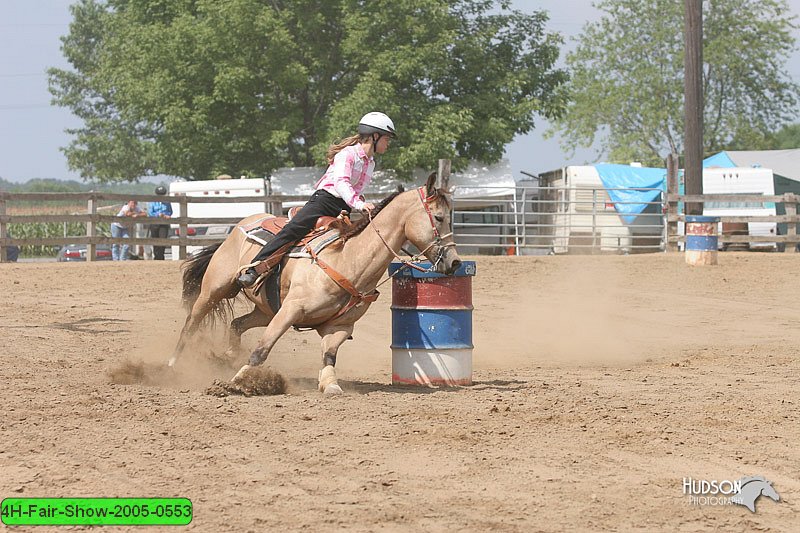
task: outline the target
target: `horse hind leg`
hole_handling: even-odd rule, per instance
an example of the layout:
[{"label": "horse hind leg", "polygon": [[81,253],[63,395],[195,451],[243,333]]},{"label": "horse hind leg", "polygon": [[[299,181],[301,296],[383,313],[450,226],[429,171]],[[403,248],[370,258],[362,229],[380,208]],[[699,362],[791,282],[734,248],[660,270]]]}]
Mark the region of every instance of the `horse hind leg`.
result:
[{"label": "horse hind leg", "polygon": [[337,354],[340,347],[351,335],[353,331],[353,325],[348,326],[340,326],[334,330],[325,329],[319,332],[322,337],[323,367],[320,371],[318,383],[319,391],[327,395],[335,395],[342,394],[343,391],[338,383],[335,368]]},{"label": "horse hind leg", "polygon": [[188,343],[202,324],[204,320],[208,315],[223,299],[227,299],[235,297],[239,290],[234,280],[223,280],[214,284],[213,290],[207,288],[205,280],[200,294],[194,303],[182,329],[177,345],[171,357],[168,361],[168,367],[174,367],[178,359],[184,351]]},{"label": "horse hind leg", "polygon": [[236,357],[241,350],[241,337],[244,332],[255,327],[266,327],[270,322],[271,318],[263,312],[260,308],[256,307],[248,314],[238,317],[231,322],[229,330],[228,341],[228,347],[223,357],[230,360]]},{"label": "horse hind leg", "polygon": [[168,362],[168,367],[174,367],[178,359],[185,349],[187,344],[199,328],[204,319],[213,308],[215,304],[205,297],[201,295],[194,304],[185,322],[180,334],[179,340]]}]

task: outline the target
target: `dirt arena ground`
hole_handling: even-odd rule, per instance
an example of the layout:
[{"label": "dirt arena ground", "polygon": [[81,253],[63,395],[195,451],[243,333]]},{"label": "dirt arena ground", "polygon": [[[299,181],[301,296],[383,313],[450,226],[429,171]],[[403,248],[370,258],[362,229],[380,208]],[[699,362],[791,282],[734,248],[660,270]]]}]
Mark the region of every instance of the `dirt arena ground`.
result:
[{"label": "dirt arena ground", "polygon": [[[183,321],[178,263],[0,264],[0,496],[189,497],[194,505],[194,521],[186,529],[201,531],[285,531],[339,528],[348,531],[578,531],[796,531],[800,520],[800,257],[790,254],[725,253],[717,267],[689,268],[680,254],[521,258],[477,258],[478,274],[474,281],[474,386],[453,390],[411,390],[390,386],[390,289],[375,303],[340,352],[338,371],[345,395],[325,398],[315,391],[320,348],[315,332],[288,332],[267,361],[290,381],[288,395],[216,398],[203,393],[215,378],[228,379],[234,373],[198,356],[181,359],[178,373],[160,371],[152,384],[113,385],[108,374],[127,360],[162,364],[170,354]],[[742,506],[692,506],[682,490],[682,479],[737,479],[758,474],[772,481],[782,501],[760,497],[755,514]],[[222,346],[220,339],[209,335],[203,346]],[[254,346],[258,332],[248,332],[244,344]]]}]

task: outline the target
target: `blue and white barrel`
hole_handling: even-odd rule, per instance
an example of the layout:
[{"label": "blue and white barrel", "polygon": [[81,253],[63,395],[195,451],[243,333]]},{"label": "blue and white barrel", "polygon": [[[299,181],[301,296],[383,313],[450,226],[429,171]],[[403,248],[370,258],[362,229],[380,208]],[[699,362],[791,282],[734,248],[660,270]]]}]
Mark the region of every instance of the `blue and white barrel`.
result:
[{"label": "blue and white barrel", "polygon": [[[396,385],[447,386],[472,385],[472,278],[476,272],[475,261],[464,261],[453,275],[448,276],[431,272],[421,272],[404,266],[400,263],[391,263],[387,272],[393,276],[392,297],[392,383]],[[429,263],[420,263],[423,268],[431,267]]]},{"label": "blue and white barrel", "polygon": [[693,266],[712,265],[717,265],[718,243],[718,233],[719,217],[709,216],[695,216],[687,215],[685,220],[686,224],[686,236],[685,257],[686,263]]}]

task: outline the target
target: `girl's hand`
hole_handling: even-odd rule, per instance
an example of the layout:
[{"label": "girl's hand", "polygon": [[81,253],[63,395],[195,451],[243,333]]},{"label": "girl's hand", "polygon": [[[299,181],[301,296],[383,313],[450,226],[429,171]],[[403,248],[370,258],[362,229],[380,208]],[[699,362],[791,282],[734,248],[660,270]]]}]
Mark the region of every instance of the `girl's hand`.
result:
[{"label": "girl's hand", "polygon": [[363,211],[371,211],[375,209],[375,205],[374,204],[370,202],[367,202],[363,205],[362,210]]}]

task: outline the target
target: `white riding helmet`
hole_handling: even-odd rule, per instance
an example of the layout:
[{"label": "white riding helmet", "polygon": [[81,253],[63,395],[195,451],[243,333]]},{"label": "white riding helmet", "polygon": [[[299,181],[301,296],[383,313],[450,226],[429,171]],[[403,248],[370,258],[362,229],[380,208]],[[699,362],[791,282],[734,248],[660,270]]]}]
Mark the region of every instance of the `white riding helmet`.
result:
[{"label": "white riding helmet", "polygon": [[358,127],[358,133],[361,135],[367,135],[375,133],[383,135],[389,135],[393,138],[396,137],[396,134],[393,122],[386,114],[379,112],[370,112],[363,116],[360,121]]}]

